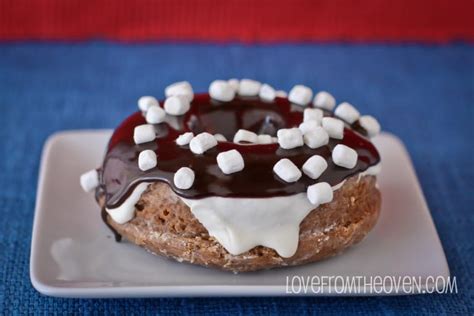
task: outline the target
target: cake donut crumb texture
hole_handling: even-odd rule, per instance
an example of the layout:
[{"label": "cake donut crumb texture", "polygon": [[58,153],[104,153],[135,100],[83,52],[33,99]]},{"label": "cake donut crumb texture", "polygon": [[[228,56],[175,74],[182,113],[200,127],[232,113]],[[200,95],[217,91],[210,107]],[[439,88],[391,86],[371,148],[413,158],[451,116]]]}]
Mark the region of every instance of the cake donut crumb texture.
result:
[{"label": "cake donut crumb texture", "polygon": [[[150,185],[136,204],[136,217],[123,225],[117,223],[107,216],[107,221],[118,233],[131,242],[136,244],[155,254],[163,255],[176,260],[238,272],[244,272],[286,266],[298,265],[317,261],[337,254],[363,239],[375,224],[379,215],[381,196],[375,185],[375,176],[363,176],[350,178],[335,192],[333,201],[311,211],[300,224],[298,249],[295,254],[289,258],[283,258],[270,248],[259,246],[239,255],[231,255],[212,237],[186,206],[166,184],[156,182]],[[104,199],[100,198],[100,204],[104,206]]]}]

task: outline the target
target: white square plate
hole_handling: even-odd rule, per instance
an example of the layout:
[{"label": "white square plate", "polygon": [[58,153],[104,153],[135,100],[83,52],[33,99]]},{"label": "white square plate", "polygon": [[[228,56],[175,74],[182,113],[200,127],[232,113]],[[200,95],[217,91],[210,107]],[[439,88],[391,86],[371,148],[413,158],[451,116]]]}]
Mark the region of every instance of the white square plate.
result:
[{"label": "white square plate", "polygon": [[[67,131],[52,135],[45,144],[40,170],[30,260],[30,275],[33,286],[40,292],[46,295],[68,297],[153,297],[176,296],[264,296],[305,294],[294,287],[287,288],[287,279],[295,281],[295,276],[303,278],[318,276],[364,277],[385,276],[398,277],[415,276],[427,281],[429,276],[449,277],[449,270],[444,253],[409,157],[402,143],[394,135],[382,134],[373,140],[382,155],[383,170],[379,177],[379,184],[383,198],[381,216],[376,226],[364,241],[338,256],[316,263],[295,267],[235,275],[231,273],[176,262],[152,255],[130,243],[116,243],[107,227],[102,222],[99,211],[92,194],[86,194],[80,189],[79,178],[81,173],[100,165],[111,131],[99,130],[95,131]],[[319,293],[308,291],[307,295],[335,295],[339,283],[331,281],[324,285]],[[342,295],[375,295],[357,288]],[[413,292],[423,292],[436,284],[427,282]],[[394,289],[382,294],[401,294],[400,290]]]}]

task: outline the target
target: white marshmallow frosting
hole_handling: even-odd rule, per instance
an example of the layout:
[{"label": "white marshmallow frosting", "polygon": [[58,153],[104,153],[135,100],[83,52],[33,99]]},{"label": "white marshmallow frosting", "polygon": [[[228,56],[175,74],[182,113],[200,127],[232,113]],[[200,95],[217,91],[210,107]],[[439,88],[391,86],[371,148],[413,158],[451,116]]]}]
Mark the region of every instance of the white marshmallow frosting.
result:
[{"label": "white marshmallow frosting", "polygon": [[106,212],[111,216],[114,221],[120,224],[123,224],[133,219],[135,209],[135,205],[139,200],[142,194],[147,188],[150,183],[144,182],[138,184],[130,195],[121,205],[116,208],[110,209],[106,207]]},{"label": "white marshmallow frosting", "polygon": [[260,245],[273,249],[282,257],[291,257],[295,253],[298,246],[300,223],[315,206],[310,203],[305,192],[290,196],[263,198],[235,198],[211,197],[200,199],[180,199],[190,208],[192,213],[208,231],[209,235],[214,237],[231,255],[238,255]]},{"label": "white marshmallow frosting", "polygon": [[[181,199],[191,210],[193,214],[208,231],[209,235],[214,237],[231,255],[238,255],[260,245],[273,249],[282,257],[288,258],[294,255],[298,247],[300,222],[314,209],[320,205],[312,205],[305,192],[292,195],[287,196],[264,198],[237,198],[211,197],[200,199]],[[377,175],[381,170],[380,163],[360,173],[359,177],[366,175]],[[332,187],[333,191],[339,190],[346,180]],[[288,212],[289,208],[293,211]]]}]

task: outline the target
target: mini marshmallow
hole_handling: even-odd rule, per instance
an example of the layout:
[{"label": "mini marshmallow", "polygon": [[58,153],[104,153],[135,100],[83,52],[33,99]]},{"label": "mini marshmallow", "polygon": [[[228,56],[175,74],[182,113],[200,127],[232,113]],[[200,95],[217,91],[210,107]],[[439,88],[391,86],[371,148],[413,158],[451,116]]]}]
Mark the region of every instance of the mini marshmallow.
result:
[{"label": "mini marshmallow", "polygon": [[344,123],[340,120],[335,118],[329,117],[324,117],[322,121],[322,126],[326,131],[331,138],[339,139],[343,139],[344,133]]},{"label": "mini marshmallow", "polygon": [[351,169],[355,167],[357,163],[358,156],[357,152],[353,149],[345,145],[339,144],[333,149],[332,155],[332,159],[335,164],[342,167],[349,169]]},{"label": "mini marshmallow", "polygon": [[148,109],[152,106],[158,106],[159,104],[158,100],[155,97],[151,96],[143,96],[138,99],[138,106],[141,111],[144,112],[148,111]]},{"label": "mini marshmallow", "polygon": [[99,176],[96,168],[85,173],[80,176],[80,184],[82,188],[85,192],[89,192],[99,186]]},{"label": "mini marshmallow", "polygon": [[145,171],[153,168],[156,167],[157,163],[157,158],[156,153],[152,150],[145,150],[141,152],[140,153],[138,159],[138,165],[140,170]]},{"label": "mini marshmallow", "polygon": [[182,96],[190,102],[192,101],[194,97],[194,93],[192,87],[190,83],[186,81],[180,81],[182,82],[177,82],[170,85],[165,88],[165,95],[167,98],[173,96]]},{"label": "mini marshmallow", "polygon": [[282,90],[277,90],[275,93],[276,97],[285,98],[287,98],[288,95],[286,91]]},{"label": "mini marshmallow", "polygon": [[335,98],[329,93],[325,91],[320,91],[322,92],[317,93],[313,100],[313,106],[316,107],[331,111],[333,110],[336,104]]},{"label": "mini marshmallow", "polygon": [[242,96],[254,96],[258,95],[260,90],[261,84],[260,82],[250,79],[242,79],[240,82],[239,87],[238,94]]},{"label": "mini marshmallow", "polygon": [[227,81],[229,85],[233,88],[234,92],[237,93],[239,89],[240,83],[238,79],[234,78],[232,78]]},{"label": "mini marshmallow", "polygon": [[152,124],[158,124],[164,122],[166,114],[166,113],[160,106],[154,105],[149,107],[146,113],[146,119],[147,123]]},{"label": "mini marshmallow", "polygon": [[361,117],[360,116],[359,121],[360,125],[366,130],[368,135],[370,138],[375,136],[379,134],[381,129],[380,125],[377,120],[373,117],[369,115],[365,115]]},{"label": "mini marshmallow", "polygon": [[152,141],[156,138],[156,135],[154,126],[150,124],[144,124],[135,127],[133,136],[135,144],[140,144]]},{"label": "mini marshmallow", "polygon": [[195,178],[195,174],[193,170],[187,167],[181,167],[174,175],[173,181],[175,186],[179,189],[181,189],[185,190],[191,188],[194,182]]},{"label": "mini marshmallow", "polygon": [[320,125],[324,114],[321,109],[310,108],[306,108],[304,111],[303,123],[304,122],[314,120],[318,122],[319,122]]},{"label": "mini marshmallow", "polygon": [[188,145],[193,138],[194,136],[195,135],[191,132],[187,132],[178,136],[178,137],[176,140],[177,145],[181,146]]},{"label": "mini marshmallow", "polygon": [[228,151],[219,153],[217,156],[217,164],[224,174],[231,174],[237,172],[238,172],[244,169],[244,161],[242,156],[237,150],[233,149]]},{"label": "mini marshmallow", "polygon": [[166,99],[164,105],[164,109],[166,113],[172,115],[177,116],[185,114],[190,108],[190,104],[188,100],[184,97],[179,95],[176,96],[171,96]]},{"label": "mini marshmallow", "polygon": [[235,91],[233,87],[226,81],[222,80],[214,80],[210,85],[209,90],[209,94],[211,98],[219,101],[226,102],[233,100],[235,96]]},{"label": "mini marshmallow", "polygon": [[214,134],[215,139],[219,142],[226,142],[227,140],[225,136],[221,134]]},{"label": "mini marshmallow", "polygon": [[337,106],[337,107],[334,112],[334,114],[345,121],[350,124],[354,123],[360,116],[360,114],[358,110],[348,102],[344,102]]},{"label": "mini marshmallow", "polygon": [[278,130],[277,134],[279,146],[285,149],[290,149],[298,147],[303,146],[304,142],[303,141],[303,137],[302,133],[299,128],[294,127],[296,128],[282,129]]},{"label": "mini marshmallow", "polygon": [[278,143],[278,139],[279,138],[275,137],[270,138],[272,139],[272,143]]},{"label": "mini marshmallow", "polygon": [[310,121],[305,121],[300,124],[298,128],[299,128],[303,135],[317,128],[318,127],[320,127],[320,122],[315,120],[308,120]]},{"label": "mini marshmallow", "polygon": [[196,154],[203,154],[204,152],[217,145],[217,141],[214,136],[206,132],[204,132],[199,134],[192,139],[189,144],[190,148],[191,151]]},{"label": "mini marshmallow", "polygon": [[256,133],[243,129],[239,129],[235,135],[234,134],[233,142],[236,143],[244,142],[253,143],[257,143],[258,137]]},{"label": "mini marshmallow", "polygon": [[280,160],[274,165],[273,170],[277,175],[279,177],[286,182],[290,183],[298,181],[301,178],[302,174],[301,172],[295,164],[290,160],[286,158],[284,158]]},{"label": "mini marshmallow", "polygon": [[302,165],[302,170],[306,175],[312,179],[316,179],[320,177],[323,172],[327,169],[328,165],[325,159],[319,155],[315,155],[311,157]]},{"label": "mini marshmallow", "polygon": [[300,105],[304,106],[310,103],[310,102],[312,98],[313,94],[312,90],[308,87],[303,85],[295,85],[290,91],[289,96],[288,98],[290,102]]},{"label": "mini marshmallow", "polygon": [[269,144],[273,143],[272,137],[269,135],[262,134],[257,136],[257,143],[260,144]]},{"label": "mini marshmallow", "polygon": [[303,139],[304,139],[304,143],[309,147],[313,149],[315,149],[325,145],[328,144],[329,140],[329,136],[325,129],[321,127],[316,127],[316,128],[304,134]]},{"label": "mini marshmallow", "polygon": [[263,84],[260,89],[259,94],[259,96],[262,100],[267,101],[272,101],[274,100],[276,96],[276,92],[274,88],[267,84]]},{"label": "mini marshmallow", "polygon": [[307,192],[307,196],[309,201],[314,205],[319,205],[331,202],[333,199],[333,191],[331,187],[328,183],[324,182],[320,182],[315,184],[308,187]]}]

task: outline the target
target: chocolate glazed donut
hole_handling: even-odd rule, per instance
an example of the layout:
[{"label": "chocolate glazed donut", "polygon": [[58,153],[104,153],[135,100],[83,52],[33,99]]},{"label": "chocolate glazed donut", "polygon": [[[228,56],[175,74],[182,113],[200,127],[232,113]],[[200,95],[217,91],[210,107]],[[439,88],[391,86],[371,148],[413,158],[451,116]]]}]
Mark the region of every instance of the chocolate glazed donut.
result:
[{"label": "chocolate glazed donut", "polygon": [[[239,129],[244,129],[260,134],[276,136],[278,129],[296,127],[303,121],[303,107],[289,102],[287,98],[278,97],[268,102],[256,97],[236,97],[228,102],[221,102],[210,98],[208,94],[194,96],[189,112],[181,116],[167,116],[166,122],[155,124],[156,140],[136,146],[133,137],[135,127],[147,123],[142,112],[135,113],[126,119],[114,132],[109,143],[102,167],[98,170],[100,184],[96,190],[96,198],[102,208],[102,218],[120,240],[120,235],[150,251],[177,259],[234,271],[247,271],[312,262],[336,254],[352,244],[360,241],[376,222],[380,207],[380,194],[375,185],[375,176],[361,174],[381,161],[376,149],[367,137],[367,132],[358,120],[351,124],[345,124],[343,139],[330,138],[328,144],[315,149],[304,146],[291,149],[282,149],[277,143],[265,144],[233,143],[232,138]],[[304,192],[315,182],[325,182],[332,186],[342,185],[335,193],[333,202],[314,208],[300,225],[300,238],[298,250],[292,258],[282,258],[272,249],[260,246],[238,255],[231,255],[211,236],[180,199],[202,199],[208,197],[241,198],[266,198],[292,196]],[[299,169],[313,155],[324,157],[328,167],[316,181],[305,175],[293,183],[284,182],[273,171],[273,166],[283,158],[289,158]],[[230,141],[219,141],[217,145],[199,156],[191,152],[188,145],[178,146],[175,140],[184,132],[220,134]],[[123,225],[114,222],[104,210],[118,208],[141,182],[152,183],[135,205],[136,217]],[[216,155],[232,149],[238,150],[245,162],[245,167],[242,171],[225,175],[216,164]],[[339,143],[355,150],[358,156],[355,167],[349,169],[338,166],[331,160],[332,151]],[[185,190],[177,188],[173,181],[174,174],[182,167],[189,167],[195,172],[195,179],[191,188]],[[157,167],[146,171],[140,170],[138,166],[139,153],[148,149],[153,150],[158,158]],[[324,117],[334,116],[331,112],[324,110]]]}]

